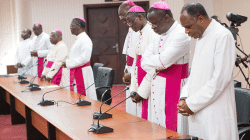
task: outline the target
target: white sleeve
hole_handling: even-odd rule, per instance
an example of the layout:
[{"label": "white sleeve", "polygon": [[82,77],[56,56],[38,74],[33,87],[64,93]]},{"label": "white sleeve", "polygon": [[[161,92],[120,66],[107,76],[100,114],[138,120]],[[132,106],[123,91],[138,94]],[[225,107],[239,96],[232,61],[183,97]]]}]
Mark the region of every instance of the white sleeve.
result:
[{"label": "white sleeve", "polygon": [[136,92],[137,90],[137,85],[136,84],[137,82],[135,73],[137,72],[135,71],[136,65],[136,57],[133,62],[132,69],[131,78],[130,91],[131,92]]},{"label": "white sleeve", "polygon": [[19,45],[18,45],[15,56],[14,61],[14,67],[17,68],[18,58],[18,51]]},{"label": "white sleeve", "polygon": [[147,72],[147,73],[143,79],[141,83],[141,84],[138,89],[138,93],[142,98],[147,99],[151,93],[151,81],[153,76],[155,72],[155,68],[146,64],[145,60],[148,60],[144,58],[149,57],[152,55],[153,55],[153,46],[154,46],[151,42],[150,45],[148,47],[145,51],[142,57],[141,66],[143,69],[143,70]]},{"label": "white sleeve", "polygon": [[[62,65],[62,64],[66,59],[68,54],[68,50],[67,46],[61,46],[58,50],[57,54],[56,54],[54,62],[51,68],[49,69],[51,70],[47,73],[46,77],[53,78],[57,72],[58,72]],[[50,71],[53,70],[54,69],[54,71]]]},{"label": "white sleeve", "polygon": [[81,55],[74,59],[70,59],[66,60],[66,64],[67,68],[73,68],[84,65],[85,64],[90,61],[91,56],[92,52],[92,49],[93,45],[91,41],[85,41],[87,42],[82,41],[80,45],[81,45],[80,48]]},{"label": "white sleeve", "polygon": [[38,55],[38,57],[46,57],[49,53],[50,49],[53,47],[53,43],[52,45],[49,38],[48,39],[47,38],[45,42],[46,44],[46,49],[37,51]]},{"label": "white sleeve", "polygon": [[122,54],[125,54],[126,56],[127,52],[127,47],[128,43],[127,45],[128,40],[128,36],[129,32],[126,36],[124,43]]},{"label": "white sleeve", "polygon": [[152,66],[156,68],[165,68],[165,69],[169,67],[186,54],[189,53],[190,47],[190,42],[191,38],[189,37],[184,33],[178,33],[174,35],[169,44],[166,44],[167,46],[165,50],[159,54],[150,55],[150,56],[144,58],[145,60],[145,64],[149,66]]},{"label": "white sleeve", "polygon": [[[46,65],[45,65],[45,67],[43,68],[42,75],[45,75],[46,76],[50,69],[51,69],[46,67]],[[46,64],[46,63],[45,63]]]},{"label": "white sleeve", "polygon": [[[30,53],[26,55],[28,56],[26,58],[22,63],[24,66],[28,66],[27,65],[32,63],[32,58]],[[32,43],[28,44],[30,45],[29,50],[29,52],[31,52],[33,48],[32,49],[33,45]]]},{"label": "white sleeve", "polygon": [[180,99],[183,98],[188,98],[189,94],[188,93],[189,87],[189,83],[187,79],[187,83],[183,86],[181,90]]},{"label": "white sleeve", "polygon": [[186,102],[189,108],[195,113],[209,105],[215,101],[221,94],[231,81],[232,77],[236,54],[235,50],[234,41],[232,35],[226,34],[227,35],[223,35],[217,39],[215,44],[216,46],[214,54],[214,71],[210,80],[194,94],[193,94],[186,99]]}]

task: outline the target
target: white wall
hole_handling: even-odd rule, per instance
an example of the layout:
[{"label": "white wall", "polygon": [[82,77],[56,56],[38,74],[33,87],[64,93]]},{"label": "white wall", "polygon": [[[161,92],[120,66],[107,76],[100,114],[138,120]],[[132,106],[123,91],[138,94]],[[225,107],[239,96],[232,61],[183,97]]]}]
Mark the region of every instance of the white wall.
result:
[{"label": "white wall", "polygon": [[5,74],[6,72],[6,65],[13,63],[14,59],[12,56],[15,54],[15,46],[17,45],[18,41],[16,30],[17,27],[15,23],[16,23],[15,18],[16,18],[15,7],[15,1],[9,0],[0,0],[0,43],[0,74]]},{"label": "white wall", "polygon": [[[250,1],[248,0],[214,0],[213,6],[214,8],[214,14],[218,15],[221,19],[221,21],[229,25],[230,25],[228,19],[227,21],[226,15],[228,12],[232,12],[232,13],[241,15],[246,16],[249,18],[250,16],[249,14],[250,10],[249,9],[250,5]],[[239,35],[240,35],[243,46],[244,52],[246,52],[246,54],[250,54],[250,38],[249,40],[250,32],[250,20],[248,19],[246,22],[241,24],[242,25],[238,27],[239,31]],[[242,74],[240,73],[239,72],[239,68],[236,68],[235,66],[234,73],[234,79],[242,82],[242,87],[246,88],[247,83],[246,83]],[[248,77],[249,73],[247,68],[246,68],[241,64],[240,66],[242,67],[244,72]],[[243,57],[244,56],[241,52],[237,51],[238,54]],[[238,38],[238,43],[240,43],[240,41]],[[239,47],[242,48],[242,46]],[[250,66],[249,63],[248,66]],[[237,75],[238,73],[238,77]]]},{"label": "white wall", "polygon": [[[14,62],[14,57],[17,44],[21,41],[20,34],[23,29],[28,28],[32,29],[33,22],[40,22],[43,26],[44,32],[50,34],[51,30],[60,29],[63,34],[63,39],[66,44],[70,47],[74,42],[75,36],[71,35],[69,27],[71,22],[73,18],[80,16],[84,17],[83,4],[107,4],[110,2],[104,2],[104,0],[0,0],[0,22],[1,26],[0,28],[2,32],[0,34],[1,43],[0,50],[0,74],[6,74],[6,65],[12,65]],[[175,19],[179,21],[180,11],[184,3],[184,0],[166,0],[172,10]],[[150,0],[150,6],[158,0]],[[136,1],[141,1],[139,0],[133,0]]]},{"label": "white wall", "polygon": [[[104,2],[104,0],[0,0],[0,43],[0,74],[6,73],[6,65],[14,64],[14,56],[17,44],[20,40],[20,32],[25,28],[29,28],[31,29],[34,22],[41,22],[43,25],[44,31],[49,34],[52,30],[56,29],[60,29],[63,33],[63,39],[69,47],[74,43],[75,36],[71,35],[69,27],[72,19],[79,16],[84,16],[83,5],[86,4],[108,4],[108,2]],[[227,12],[231,12],[243,15],[248,16],[250,4],[250,0],[241,0],[237,1],[233,0],[165,0],[169,5],[173,13],[175,19],[179,22],[180,13],[182,6],[187,3],[192,2],[198,2],[202,4],[207,11],[209,16],[216,15],[220,17],[222,22],[229,23],[225,16]],[[250,41],[248,37],[250,30],[250,21],[244,23],[239,28],[241,37],[245,52],[250,53]],[[190,63],[191,65],[195,44],[195,40],[192,40]],[[247,85],[244,81],[243,77],[240,73],[235,79],[240,81],[244,83],[243,85]],[[158,0],[149,0],[150,6]],[[238,68],[236,68],[234,74],[235,75],[239,72]],[[244,68],[244,72],[248,75],[247,69]],[[136,1],[141,1],[139,0],[133,0]],[[240,52],[239,54],[243,56]]]},{"label": "white wall", "polygon": [[[32,23],[37,22],[41,22],[46,33],[50,33],[51,31],[55,29],[59,29],[62,31],[63,35],[63,39],[67,45],[71,46],[74,42],[75,38],[73,35],[71,35],[69,27],[71,22],[73,18],[80,16],[84,17],[83,5],[86,4],[104,4],[102,3],[109,4],[103,0],[73,0],[75,1],[69,0],[34,0],[36,1],[31,1],[32,15]],[[181,9],[183,4],[183,0],[166,0],[168,1],[170,6],[173,10],[174,15],[179,21],[180,9]],[[155,2],[158,0],[150,0],[150,6]],[[134,1],[138,1],[140,0],[136,0]]]}]

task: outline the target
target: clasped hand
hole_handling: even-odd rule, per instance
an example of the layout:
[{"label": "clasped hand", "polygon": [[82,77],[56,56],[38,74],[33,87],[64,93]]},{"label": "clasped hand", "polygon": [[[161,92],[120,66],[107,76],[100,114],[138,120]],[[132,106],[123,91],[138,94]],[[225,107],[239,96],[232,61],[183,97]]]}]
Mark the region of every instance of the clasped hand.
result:
[{"label": "clasped hand", "polygon": [[177,105],[178,111],[178,113],[180,113],[185,116],[189,116],[194,114],[194,111],[193,113],[187,105],[185,100],[181,99]]},{"label": "clasped hand", "polygon": [[[131,97],[131,98],[133,102],[137,103],[141,101],[142,100],[144,99],[137,93],[135,93],[137,94]],[[133,93],[132,91],[131,95]]]}]

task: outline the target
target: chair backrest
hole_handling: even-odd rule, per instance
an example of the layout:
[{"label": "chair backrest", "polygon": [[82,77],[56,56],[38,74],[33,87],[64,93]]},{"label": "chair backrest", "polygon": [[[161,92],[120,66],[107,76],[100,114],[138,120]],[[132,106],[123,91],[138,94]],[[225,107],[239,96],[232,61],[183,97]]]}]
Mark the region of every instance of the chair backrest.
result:
[{"label": "chair backrest", "polygon": [[98,71],[99,66],[100,67],[104,67],[106,66],[102,63],[94,63],[93,69],[94,79],[96,80],[97,75]]},{"label": "chair backrest", "polygon": [[236,80],[234,80],[234,87],[241,87],[241,82],[240,82]]},{"label": "chair backrest", "polygon": [[[115,72],[115,70],[111,68],[107,67],[99,67],[98,70],[97,77],[95,82],[97,98],[98,101],[101,101],[102,98],[102,101],[105,101],[111,97],[111,91],[109,90],[105,93],[105,91],[110,88],[97,88],[100,87],[112,87],[113,85],[114,78]],[[110,105],[112,101],[111,99],[110,101],[106,103],[106,104]],[[104,74],[108,74],[104,77],[103,76]],[[104,97],[103,94],[104,92],[105,94],[104,93]],[[101,97],[103,96],[103,98]],[[101,78],[102,77],[104,78]]]},{"label": "chair backrest", "polygon": [[15,65],[7,65],[7,74],[17,73],[18,71],[16,70],[18,69],[13,66]]},{"label": "chair backrest", "polygon": [[239,88],[235,88],[235,97],[236,103],[237,119],[238,123],[240,122],[244,122],[249,123],[250,121],[250,89]]},{"label": "chair backrest", "polygon": [[[96,87],[108,86],[112,87],[114,79],[115,71],[114,69],[107,67],[99,67],[98,70],[96,79],[95,84]],[[104,74],[108,74],[104,77],[103,76]],[[104,78],[101,78],[102,77]]]}]

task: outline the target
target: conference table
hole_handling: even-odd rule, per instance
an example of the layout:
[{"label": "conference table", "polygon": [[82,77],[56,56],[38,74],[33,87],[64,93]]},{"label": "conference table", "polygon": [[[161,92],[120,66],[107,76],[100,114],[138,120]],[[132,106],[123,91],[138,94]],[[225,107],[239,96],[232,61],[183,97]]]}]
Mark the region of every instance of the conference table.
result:
[{"label": "conference table", "polygon": [[[27,88],[28,84],[24,84],[16,83],[19,81],[17,76],[12,77],[0,77],[0,115],[11,113],[11,121],[13,125],[25,123],[27,132],[27,140],[41,140],[45,139],[54,140],[68,140],[72,139],[77,140],[90,140],[101,139],[105,140],[136,139],[173,139],[188,138],[191,136],[180,134],[176,132],[172,131],[153,123],[115,108],[107,112],[113,115],[113,117],[108,119],[100,120],[100,124],[113,128],[115,130],[110,133],[98,134],[88,131],[93,123],[97,124],[97,120],[93,120],[93,113],[99,110],[101,102],[89,98],[85,96],[81,96],[82,99],[91,102],[91,105],[81,106],[72,105],[79,100],[79,94],[67,89],[62,89],[46,94],[44,98],[48,100],[61,101],[67,101],[65,102],[58,102],[58,105],[43,106],[37,105],[42,99],[42,95],[46,92],[60,88],[53,86],[54,85],[45,81],[40,81],[37,77],[34,82],[44,88],[38,91],[28,91]],[[102,113],[112,107],[105,104],[102,108]],[[27,80],[29,80],[33,77],[28,77]],[[67,102],[72,103],[72,104],[65,103]]]}]

